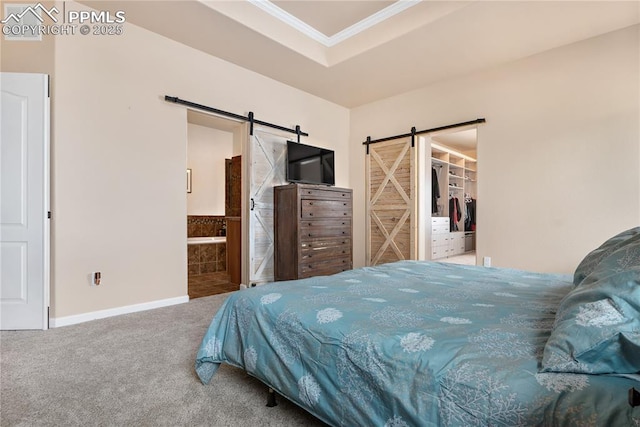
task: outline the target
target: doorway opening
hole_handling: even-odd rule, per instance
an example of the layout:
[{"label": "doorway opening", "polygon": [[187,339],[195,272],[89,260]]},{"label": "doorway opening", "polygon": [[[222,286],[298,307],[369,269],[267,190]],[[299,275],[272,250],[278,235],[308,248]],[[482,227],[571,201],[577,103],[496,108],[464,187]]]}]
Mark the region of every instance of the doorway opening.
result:
[{"label": "doorway opening", "polygon": [[243,124],[239,122],[192,110],[187,110],[187,242],[188,294],[191,299],[239,290],[241,257],[240,249],[241,199],[241,160]]},{"label": "doorway opening", "polygon": [[429,243],[431,247],[428,252],[430,259],[442,262],[471,265],[477,265],[476,248],[476,227],[478,180],[477,144],[478,146],[477,127],[468,128],[429,135],[431,166],[428,171],[431,176],[431,200],[426,202],[430,206],[431,218]]}]

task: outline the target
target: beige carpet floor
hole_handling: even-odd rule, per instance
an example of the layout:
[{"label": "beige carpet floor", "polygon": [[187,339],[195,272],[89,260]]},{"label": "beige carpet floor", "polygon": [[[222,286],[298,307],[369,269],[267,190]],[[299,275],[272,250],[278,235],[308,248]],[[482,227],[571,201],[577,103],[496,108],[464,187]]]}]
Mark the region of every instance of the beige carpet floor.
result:
[{"label": "beige carpet floor", "polygon": [[198,347],[212,317],[228,294],[222,294],[193,300],[184,304],[43,331],[4,331],[0,333],[0,425],[4,427],[15,426],[323,426],[324,424],[289,401],[279,397],[277,408],[266,408],[267,387],[239,369],[223,365],[209,385],[201,384],[194,372],[194,362]]}]

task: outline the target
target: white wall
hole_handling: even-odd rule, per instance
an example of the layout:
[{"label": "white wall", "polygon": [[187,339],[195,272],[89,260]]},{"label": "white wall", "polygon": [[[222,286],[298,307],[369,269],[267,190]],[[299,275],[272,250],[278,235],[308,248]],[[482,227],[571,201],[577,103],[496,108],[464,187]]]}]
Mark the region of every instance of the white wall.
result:
[{"label": "white wall", "polygon": [[233,133],[189,123],[187,127],[188,142],[187,147],[187,168],[192,169],[192,192],[187,194],[187,215],[225,215],[225,159],[229,159],[233,156],[234,142]]},{"label": "white wall", "polygon": [[[614,233],[640,224],[640,107],[639,26],[629,28],[560,48],[487,71],[438,83],[425,88],[351,110],[351,180],[354,191],[355,217],[365,218],[364,173],[365,151],[361,143],[369,134],[373,139],[408,132],[412,126],[423,129],[485,117],[488,123],[480,126],[478,134],[478,255],[492,257],[494,266],[511,267],[541,271],[571,273],[584,255]],[[355,222],[354,265],[364,265],[365,224]]]},{"label": "white wall", "polygon": [[[147,31],[127,22],[121,36],[56,36],[52,56],[55,66],[52,73],[52,279],[51,316],[57,318],[183,296],[187,295],[186,215],[185,169],[187,162],[187,120],[185,108],[164,101],[165,94],[241,114],[253,111],[257,119],[292,127],[297,124],[312,136],[307,140],[336,150],[339,185],[348,185],[348,132],[349,110]],[[2,70],[41,72],[37,67],[51,67],[51,60],[28,68],[21,52],[21,42],[3,42]],[[93,271],[102,271],[103,284],[99,287],[89,287],[89,273]],[[67,10],[85,9],[82,5],[66,1]]]}]

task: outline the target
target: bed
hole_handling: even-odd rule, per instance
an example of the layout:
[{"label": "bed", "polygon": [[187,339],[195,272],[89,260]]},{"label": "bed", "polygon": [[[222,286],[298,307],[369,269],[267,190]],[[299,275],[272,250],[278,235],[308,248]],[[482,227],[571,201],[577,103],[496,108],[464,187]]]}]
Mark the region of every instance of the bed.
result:
[{"label": "bed", "polygon": [[572,276],[421,261],[404,261],[352,270],[331,276],[273,283],[230,294],[214,317],[202,341],[196,360],[196,371],[203,384],[211,382],[221,362],[239,367],[325,422],[335,426],[544,425],[640,426],[640,408],[635,390],[640,390],[640,227],[610,239],[586,257]]}]

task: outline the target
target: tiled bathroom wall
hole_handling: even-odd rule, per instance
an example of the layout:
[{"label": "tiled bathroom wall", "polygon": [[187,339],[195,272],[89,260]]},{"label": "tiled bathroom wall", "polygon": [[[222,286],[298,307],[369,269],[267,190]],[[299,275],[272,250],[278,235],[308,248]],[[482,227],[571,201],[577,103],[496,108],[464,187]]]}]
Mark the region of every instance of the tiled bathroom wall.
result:
[{"label": "tiled bathroom wall", "polygon": [[187,237],[199,237],[222,236],[224,232],[225,216],[205,216],[187,215]]}]

